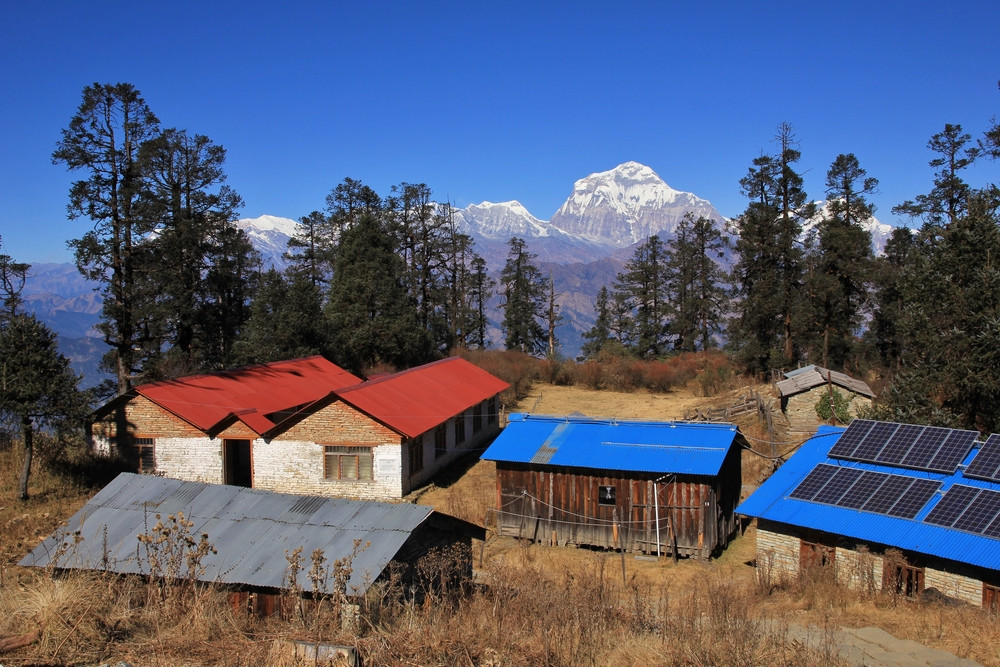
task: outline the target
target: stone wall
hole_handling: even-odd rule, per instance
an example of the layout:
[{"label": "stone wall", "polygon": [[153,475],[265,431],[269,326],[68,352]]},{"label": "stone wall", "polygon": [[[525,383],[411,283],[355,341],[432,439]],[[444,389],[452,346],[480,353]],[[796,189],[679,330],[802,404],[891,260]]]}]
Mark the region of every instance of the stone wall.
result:
[{"label": "stone wall", "polygon": [[[759,520],[757,531],[757,568],[768,568],[773,581],[788,580],[799,576],[800,536],[792,534],[793,530],[780,524]],[[836,546],[834,561],[837,583],[858,590],[874,593],[882,588],[884,558],[878,550],[871,550],[865,545],[853,544],[849,547],[841,545]],[[983,580],[976,577],[971,567],[937,559],[924,566],[924,589],[933,588],[950,597],[978,606],[982,604],[983,592]],[[911,561],[919,565],[919,557]],[[836,537],[828,536],[832,542]]]},{"label": "stone wall", "polygon": [[766,569],[766,573],[773,582],[793,579],[798,576],[799,568],[799,549],[800,541],[798,537],[781,532],[780,527],[759,519],[756,533],[757,545],[757,567]]},{"label": "stone wall", "polygon": [[[827,385],[820,385],[808,391],[787,397],[783,411],[789,423],[789,430],[796,432],[814,432],[822,421],[816,412],[816,405],[820,399],[829,397],[829,389]],[[870,407],[871,400],[858,394],[853,393],[846,389],[835,385],[834,388],[849,400],[848,413],[852,418],[856,416],[860,407]]]}]

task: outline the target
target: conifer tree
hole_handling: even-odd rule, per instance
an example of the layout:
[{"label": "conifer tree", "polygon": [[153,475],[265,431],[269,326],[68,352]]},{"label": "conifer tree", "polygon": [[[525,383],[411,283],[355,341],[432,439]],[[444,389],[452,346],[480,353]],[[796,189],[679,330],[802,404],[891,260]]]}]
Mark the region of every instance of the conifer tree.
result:
[{"label": "conifer tree", "polygon": [[806,329],[812,334],[808,342],[815,360],[830,368],[842,369],[854,352],[869,294],[873,258],[870,232],[861,224],[873,216],[874,207],[865,198],[877,190],[878,180],[868,176],[853,154],[841,154],[834,161],[827,173],[828,212],[818,224],[818,246],[813,270],[805,281],[811,309]]},{"label": "conifer tree", "polygon": [[407,367],[425,362],[432,358],[431,338],[420,324],[416,308],[408,295],[403,278],[406,265],[396,252],[391,233],[373,213],[362,213],[354,224],[342,233],[336,256],[334,275],[325,307],[326,318],[333,338],[333,358],[339,364],[358,374],[377,364],[387,364],[397,367]]},{"label": "conifer tree", "polygon": [[546,308],[546,281],[537,267],[532,263],[536,256],[526,250],[525,240],[515,237],[508,240],[509,252],[500,279],[503,302],[502,306],[504,314],[502,325],[506,350],[517,350],[530,354],[545,354],[547,338],[541,323],[545,318]]},{"label": "conifer tree", "polygon": [[86,277],[102,285],[103,308],[100,329],[107,344],[114,349],[114,366],[119,392],[127,392],[140,365],[138,350],[146,344],[141,324],[146,306],[137,291],[137,276],[141,270],[136,257],[137,247],[153,228],[153,222],[143,209],[142,195],[146,185],[138,154],[143,143],[159,132],[159,121],[132,84],[94,84],[83,89],[83,99],[52,155],[53,163],[63,163],[72,171],[82,171],[84,178],[72,184],[68,209],[70,218],[85,217],[94,223],[93,229],[70,243],[79,269]]},{"label": "conifer tree", "polygon": [[613,286],[615,291],[630,307],[634,341],[629,347],[639,358],[656,358],[666,354],[670,348],[670,321],[673,314],[673,308],[669,291],[670,281],[667,250],[658,235],[653,235],[644,243],[638,246],[617,277]]},{"label": "conifer tree", "polygon": [[777,155],[762,155],[754,159],[748,173],[740,182],[742,192],[749,200],[748,207],[736,221],[737,239],[735,246],[738,257],[732,276],[734,298],[738,301],[737,314],[727,329],[729,343],[742,363],[751,371],[761,372],[795,363],[799,355],[795,335],[800,308],[803,277],[802,250],[798,243],[801,235],[801,219],[812,216],[811,206],[807,204],[801,176],[793,169],[800,156],[792,128],[787,124],[781,124],[775,139],[779,149]]},{"label": "conifer tree", "polygon": [[611,315],[609,305],[609,293],[607,287],[602,285],[597,295],[595,303],[595,321],[593,325],[582,337],[586,340],[582,348],[582,354],[590,360],[599,356],[611,338]]},{"label": "conifer tree", "polygon": [[726,286],[726,274],[720,263],[729,247],[729,240],[714,221],[703,216],[696,218],[690,212],[681,219],[675,236],[669,243],[669,268],[675,304],[675,315],[670,329],[676,337],[676,348],[685,351],[704,350],[713,346],[713,337],[723,329],[723,320],[728,309],[728,294]]},{"label": "conifer tree", "polygon": [[20,312],[20,293],[25,284],[30,265],[14,261],[10,256],[0,253],[0,295],[3,305],[0,315],[0,419],[17,423],[21,432],[24,456],[18,484],[18,493],[21,500],[29,499],[28,486],[34,450],[34,432],[41,427],[54,427],[72,420],[82,420],[86,410],[86,395],[77,389],[79,379],[70,368],[68,359],[59,353],[57,336],[33,315]]}]

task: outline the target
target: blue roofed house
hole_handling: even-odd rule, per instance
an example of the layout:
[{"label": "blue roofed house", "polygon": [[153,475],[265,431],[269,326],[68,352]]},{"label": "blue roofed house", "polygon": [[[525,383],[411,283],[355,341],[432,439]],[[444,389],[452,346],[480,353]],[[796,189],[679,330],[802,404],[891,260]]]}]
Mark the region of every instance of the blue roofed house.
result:
[{"label": "blue roofed house", "polygon": [[705,557],[726,546],[737,527],[734,512],[741,491],[741,451],[746,442],[736,426],[729,424],[636,421],[577,417],[539,416],[515,413],[482,458],[497,462],[497,534],[561,545],[582,545],[650,553]]},{"label": "blue roofed house", "polygon": [[856,588],[879,589],[914,597],[927,589],[994,610],[1000,601],[1000,437],[994,435],[982,443],[974,431],[855,419],[847,428],[823,427],[735,511],[757,519],[757,574],[774,579],[796,576],[814,567],[828,568],[839,583]]}]

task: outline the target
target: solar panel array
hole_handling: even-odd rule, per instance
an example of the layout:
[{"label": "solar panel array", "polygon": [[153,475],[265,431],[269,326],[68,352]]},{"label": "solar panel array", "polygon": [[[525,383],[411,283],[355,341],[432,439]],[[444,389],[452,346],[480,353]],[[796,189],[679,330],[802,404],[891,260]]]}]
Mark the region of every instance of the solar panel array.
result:
[{"label": "solar panel array", "polygon": [[883,464],[949,474],[954,473],[958,466],[971,450],[978,434],[974,431],[876,421],[856,418],[847,428],[830,451],[830,457],[873,463]]},{"label": "solar panel array", "polygon": [[791,493],[790,497],[829,505],[872,512],[900,518],[913,519],[941,486],[939,481],[844,467],[821,463],[814,468]]},{"label": "solar panel array", "polygon": [[965,476],[981,479],[1000,482],[1000,435],[992,434],[981,447],[977,454],[964,472]]},{"label": "solar panel array", "polygon": [[1000,540],[1000,491],[991,490],[956,484],[949,489],[924,520],[928,523],[953,528]]}]

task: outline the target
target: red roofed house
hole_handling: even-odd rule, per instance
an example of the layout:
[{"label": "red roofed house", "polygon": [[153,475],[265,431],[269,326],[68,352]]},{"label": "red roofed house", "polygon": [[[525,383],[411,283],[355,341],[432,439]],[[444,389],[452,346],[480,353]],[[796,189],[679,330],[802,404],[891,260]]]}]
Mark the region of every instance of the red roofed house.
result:
[{"label": "red roofed house", "polygon": [[89,433],[92,447],[99,452],[122,455],[139,471],[190,481],[220,483],[292,493],[375,499],[399,498],[426,482],[462,450],[484,445],[498,430],[498,394],[510,385],[457,356],[364,382],[319,356],[141,385],[107,403],[95,412]]}]

